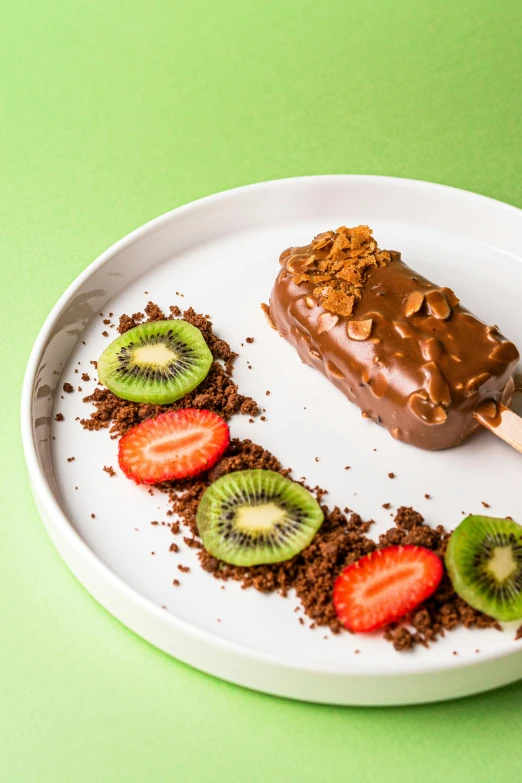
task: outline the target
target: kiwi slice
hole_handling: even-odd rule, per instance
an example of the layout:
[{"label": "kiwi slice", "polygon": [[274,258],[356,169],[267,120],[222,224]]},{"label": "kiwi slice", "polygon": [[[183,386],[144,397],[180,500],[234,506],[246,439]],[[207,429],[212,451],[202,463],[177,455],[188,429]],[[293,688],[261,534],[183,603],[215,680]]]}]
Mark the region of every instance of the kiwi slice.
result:
[{"label": "kiwi slice", "polygon": [[500,621],[508,621],[522,618],[522,527],[513,521],[476,515],[465,518],[451,535],[446,552],[445,563],[454,588],[458,595],[473,607]]},{"label": "kiwi slice", "polygon": [[132,328],[116,339],[105,349],[98,362],[98,372],[100,381],[119,397],[131,401],[163,405],[176,401],[194,389],[208,374],[213,358],[200,330],[183,320],[165,320],[145,323]]},{"label": "kiwi slice", "polygon": [[282,562],[293,557],[309,544],[323,521],[323,513],[318,503],[305,488],[273,471],[256,469],[233,472],[221,477],[206,490],[199,504],[196,519],[199,532],[205,549],[218,559],[237,566],[249,566]]}]

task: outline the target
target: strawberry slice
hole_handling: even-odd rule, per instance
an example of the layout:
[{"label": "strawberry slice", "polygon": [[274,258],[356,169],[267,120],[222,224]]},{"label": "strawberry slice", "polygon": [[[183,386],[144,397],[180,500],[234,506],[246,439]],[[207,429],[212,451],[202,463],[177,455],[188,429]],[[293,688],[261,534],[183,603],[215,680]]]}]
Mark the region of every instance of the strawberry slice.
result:
[{"label": "strawberry slice", "polygon": [[418,546],[408,545],[406,546],[392,546],[370,553],[346,568],[336,580],[334,588],[333,600],[338,617],[346,628],[353,632],[368,632],[379,628],[404,616],[432,594],[440,583],[443,573],[443,562],[433,551]]},{"label": "strawberry slice", "polygon": [[138,483],[154,484],[173,479],[180,479],[190,477],[210,468],[221,458],[230,440],[228,425],[221,417],[207,410],[191,409],[182,409],[175,411],[169,411],[155,418],[144,421],[127,432],[120,440],[118,460],[120,467],[127,477]]}]

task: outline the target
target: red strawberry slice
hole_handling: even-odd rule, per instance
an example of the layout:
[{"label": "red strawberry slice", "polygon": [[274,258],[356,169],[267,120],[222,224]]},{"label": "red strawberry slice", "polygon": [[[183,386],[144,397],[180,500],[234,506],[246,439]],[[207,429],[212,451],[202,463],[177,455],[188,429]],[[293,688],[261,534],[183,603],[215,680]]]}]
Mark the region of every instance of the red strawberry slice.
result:
[{"label": "red strawberry slice", "polygon": [[391,546],[368,554],[352,565],[347,567],[335,581],[333,600],[338,617],[347,629],[354,632],[368,632],[379,628],[404,616],[432,594],[440,583],[443,573],[443,565],[441,560],[433,551],[418,546],[409,545],[405,546]]},{"label": "red strawberry slice", "polygon": [[144,421],[127,432],[120,440],[118,458],[120,467],[127,477],[138,483],[154,484],[173,479],[180,479],[190,477],[210,468],[221,458],[230,440],[228,425],[221,417],[207,410],[189,409],[182,409],[177,411],[169,411],[155,418]]}]

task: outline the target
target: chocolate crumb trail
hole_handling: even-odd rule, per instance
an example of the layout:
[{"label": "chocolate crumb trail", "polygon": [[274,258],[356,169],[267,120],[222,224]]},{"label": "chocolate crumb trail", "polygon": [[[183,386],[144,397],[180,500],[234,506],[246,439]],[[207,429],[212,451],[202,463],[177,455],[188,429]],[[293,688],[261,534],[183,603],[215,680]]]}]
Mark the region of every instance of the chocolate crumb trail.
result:
[{"label": "chocolate crumb trail", "polygon": [[490,504],[486,503],[488,502],[482,501],[481,502],[484,508],[490,508]]},{"label": "chocolate crumb trail", "polygon": [[[286,477],[290,472],[272,453],[248,439],[233,438],[220,461],[209,471],[193,478],[166,482],[156,488],[168,494],[170,506],[167,516],[177,515],[180,519],[169,524],[173,535],[180,534],[182,524],[191,537],[183,536],[187,546],[197,547],[197,555],[203,569],[221,581],[233,580],[264,593],[277,592],[284,597],[293,591],[312,624],[330,629],[335,634],[344,630],[336,614],[332,599],[334,581],[343,569],[370,552],[391,545],[419,545],[432,550],[443,558],[449,535],[441,525],[433,529],[424,523],[423,517],[410,507],[401,507],[396,512],[393,527],[374,541],[367,534],[373,522],[362,520],[359,515],[346,509],[344,513],[337,507],[330,508],[321,501],[325,491],[316,486],[315,491],[324,514],[324,522],[308,547],[290,560],[277,564],[246,567],[233,566],[218,560],[203,549],[196,524],[196,513],[200,499],[210,484],[221,476],[234,471],[255,468],[273,470]],[[238,412],[252,417],[260,411],[254,400],[239,394],[237,385],[231,380],[235,355],[228,344],[214,335],[211,320],[189,309],[184,311],[183,318],[200,329],[214,357],[214,362],[206,379],[191,394],[169,406],[153,406],[121,400],[102,387],[83,400],[94,404],[94,412],[81,423],[87,429],[110,428],[111,437],[117,438],[133,426],[166,410],[187,407],[206,408],[227,419]],[[501,628],[496,621],[472,608],[456,595],[446,573],[436,592],[402,621],[384,629],[384,636],[397,650],[406,651],[417,645],[427,646],[445,633],[460,625],[470,628]],[[143,320],[145,316],[139,313],[120,317],[118,330],[123,333]],[[165,314],[150,301],[144,312],[149,321],[165,319]],[[181,574],[190,571],[189,566],[177,565]],[[179,317],[179,309],[171,308],[172,317]],[[171,543],[169,551],[178,552],[180,547]],[[113,468],[104,467],[110,475],[114,475]]]},{"label": "chocolate crumb trail", "polygon": [[[202,567],[216,578],[225,581],[232,579],[241,583],[244,588],[252,587],[261,592],[278,592],[284,596],[294,589],[307,616],[318,626],[327,626],[336,634],[343,630],[335,612],[332,600],[333,586],[336,578],[345,567],[372,551],[389,545],[412,544],[424,546],[443,556],[449,535],[442,526],[433,529],[424,524],[423,517],[411,508],[399,507],[395,517],[395,526],[380,537],[377,543],[366,536],[372,522],[364,522],[359,515],[321,505],[326,519],[310,545],[294,558],[284,563],[247,568],[234,566],[219,561],[202,548],[198,554]],[[495,621],[470,607],[456,595],[446,575],[436,593],[419,607],[402,623],[385,629],[385,637],[400,650],[410,649],[417,644],[426,646],[448,631],[459,625],[482,628],[499,627]],[[167,482],[162,488],[168,492],[174,511],[197,539],[196,513],[200,498],[209,484],[226,473],[251,468],[269,469],[288,475],[275,456],[250,440],[232,439],[223,459],[208,473],[190,480]]]},{"label": "chocolate crumb trail", "polygon": [[74,390],[74,389],[73,385],[67,382],[65,382],[62,387],[64,392],[68,393],[72,393]]},{"label": "chocolate crumb trail", "polygon": [[107,473],[110,477],[114,477],[116,474],[116,473],[112,467],[113,466],[104,466],[103,469],[103,471]]},{"label": "chocolate crumb trail", "polygon": [[59,422],[64,420],[64,417],[62,413],[57,413],[55,416],[55,421]]}]

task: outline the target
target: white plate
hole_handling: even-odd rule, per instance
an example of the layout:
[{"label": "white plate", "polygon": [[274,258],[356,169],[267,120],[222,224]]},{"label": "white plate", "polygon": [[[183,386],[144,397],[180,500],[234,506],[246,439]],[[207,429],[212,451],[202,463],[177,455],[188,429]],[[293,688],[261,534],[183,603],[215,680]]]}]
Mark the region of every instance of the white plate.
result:
[{"label": "white plate", "polygon": [[[263,183],[216,195],[172,211],[132,233],[93,262],[61,298],[44,325],[30,358],[23,392],[22,425],[26,457],[37,505],[53,542],[75,575],[101,604],[136,633],[177,658],[211,674],[261,691],[299,699],[342,704],[401,704],[441,700],[492,688],[522,678],[522,642],[515,642],[513,624],[505,632],[456,630],[429,648],[400,654],[378,636],[335,635],[299,624],[294,597],[268,596],[218,581],[200,569],[194,553],[184,547],[177,556],[168,551],[173,536],[166,526],[151,526],[151,520],[166,520],[166,497],[131,484],[120,472],[112,479],[101,469],[105,464],[117,467],[116,444],[105,431],[86,432],[74,418],[89,413],[81,399],[95,384],[80,382],[81,371],[95,375],[89,361],[97,358],[107,343],[100,313],[133,313],[151,299],[166,308],[175,302],[212,315],[216,331],[241,352],[236,375],[242,392],[253,396],[268,410],[266,423],[236,416],[231,425],[233,435],[253,438],[278,455],[296,474],[330,489],[329,503],[347,506],[376,521],[374,536],[392,524],[381,504],[414,505],[432,525],[456,526],[465,512],[480,513],[486,501],[492,514],[522,520],[519,480],[522,457],[485,432],[452,451],[428,453],[397,442],[367,419],[318,373],[300,363],[295,351],[268,327],[258,304],[268,300],[282,248],[308,242],[315,233],[344,224],[369,223],[382,247],[401,249],[405,260],[435,282],[455,288],[467,306],[521,345],[522,211],[474,194],[423,182],[367,176],[324,176]],[[64,380],[83,386],[83,393],[60,395]],[[190,573],[180,574],[176,564],[190,565]],[[247,336],[255,336],[255,343],[239,347]],[[65,415],[63,423],[53,421],[57,410]]]}]

